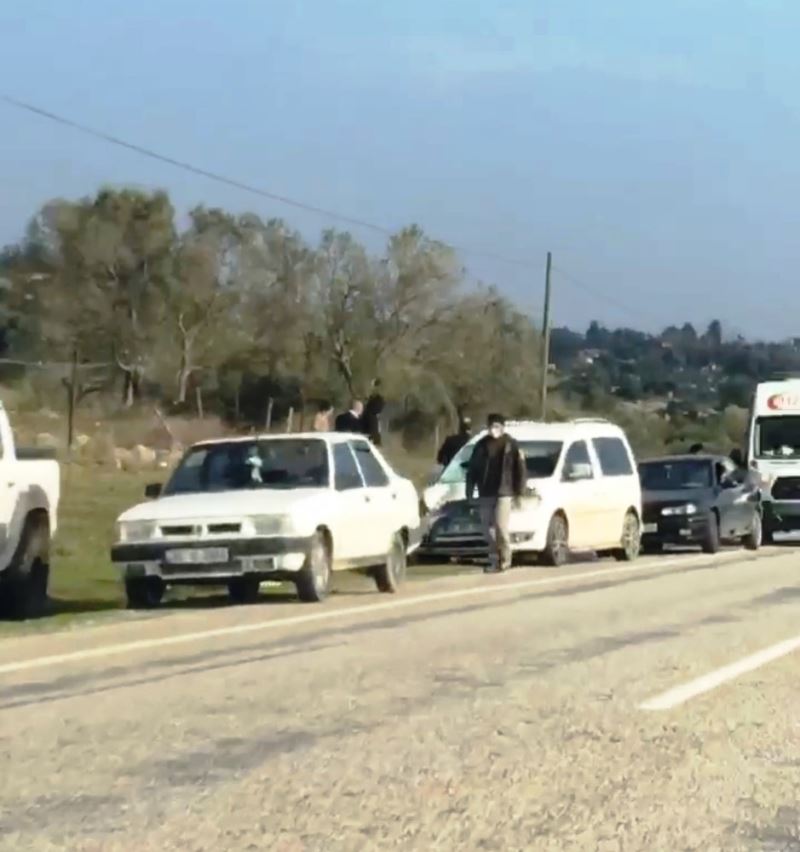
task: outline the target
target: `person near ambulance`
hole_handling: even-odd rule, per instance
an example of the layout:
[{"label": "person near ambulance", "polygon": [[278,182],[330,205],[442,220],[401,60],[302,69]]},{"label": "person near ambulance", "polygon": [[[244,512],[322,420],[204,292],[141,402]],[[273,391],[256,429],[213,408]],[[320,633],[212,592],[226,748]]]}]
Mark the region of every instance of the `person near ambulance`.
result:
[{"label": "person near ambulance", "polygon": [[516,440],[505,432],[505,418],[500,414],[491,414],[487,420],[487,434],[475,445],[466,474],[466,499],[472,502],[476,489],[483,533],[489,544],[489,565],[486,572],[506,571],[511,565],[510,519],[512,508],[518,505],[526,486],[527,473],[524,456]]}]

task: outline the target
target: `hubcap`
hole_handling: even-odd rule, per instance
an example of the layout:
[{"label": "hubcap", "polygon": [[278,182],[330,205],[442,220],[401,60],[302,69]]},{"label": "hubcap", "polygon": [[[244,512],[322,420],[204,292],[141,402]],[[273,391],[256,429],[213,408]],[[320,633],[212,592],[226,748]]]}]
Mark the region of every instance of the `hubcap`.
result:
[{"label": "hubcap", "polygon": [[329,569],[327,555],[324,546],[321,542],[315,542],[312,547],[311,562],[312,571],[315,587],[318,592],[322,592],[326,589],[328,581]]},{"label": "hubcap", "polygon": [[558,562],[566,559],[567,551],[567,534],[564,522],[560,518],[556,520],[554,527],[552,545],[554,554]]},{"label": "hubcap", "polygon": [[627,555],[632,557],[637,555],[640,547],[639,525],[637,519],[631,516],[626,521],[623,537],[623,545]]},{"label": "hubcap", "polygon": [[405,555],[403,545],[399,542],[395,541],[390,551],[388,562],[389,571],[396,584],[403,581],[405,575],[406,565]]}]

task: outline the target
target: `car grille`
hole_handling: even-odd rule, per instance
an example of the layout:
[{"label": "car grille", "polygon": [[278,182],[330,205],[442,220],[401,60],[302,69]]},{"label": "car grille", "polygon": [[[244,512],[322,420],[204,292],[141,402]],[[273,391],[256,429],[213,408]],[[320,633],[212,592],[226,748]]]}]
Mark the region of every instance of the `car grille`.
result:
[{"label": "car grille", "polygon": [[160,529],[161,534],[165,537],[191,537],[199,533],[199,527],[191,525],[170,525],[168,526],[161,526]]},{"label": "car grille", "polygon": [[779,477],[773,484],[771,490],[772,498],[776,500],[800,500],[800,477]]}]

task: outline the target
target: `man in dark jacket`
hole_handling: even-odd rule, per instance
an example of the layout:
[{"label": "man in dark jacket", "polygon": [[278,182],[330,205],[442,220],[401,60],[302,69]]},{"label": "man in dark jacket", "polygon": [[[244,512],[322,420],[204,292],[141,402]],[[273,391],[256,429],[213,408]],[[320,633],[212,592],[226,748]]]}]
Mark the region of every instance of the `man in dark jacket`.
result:
[{"label": "man in dark jacket", "polygon": [[358,434],[363,432],[363,422],[362,417],[364,408],[363,403],[359,400],[353,400],[349,411],[341,413],[336,417],[335,424],[335,432],[352,433]]},{"label": "man in dark jacket", "polygon": [[376,446],[380,446],[382,442],[381,416],[385,405],[384,397],[381,394],[381,382],[378,378],[373,381],[371,392],[368,398],[363,412],[362,425],[363,431]]},{"label": "man in dark jacket", "polygon": [[446,467],[471,438],[471,419],[468,417],[462,417],[459,427],[459,431],[446,437],[439,450],[437,456],[437,463],[443,467]]},{"label": "man in dark jacket", "polygon": [[499,414],[491,414],[487,420],[488,433],[476,445],[471,458],[466,478],[466,499],[472,501],[477,487],[482,526],[489,545],[489,571],[504,571],[511,566],[511,554],[509,526],[511,510],[523,494],[526,486],[527,472],[524,457],[517,442],[505,432],[505,418]]}]

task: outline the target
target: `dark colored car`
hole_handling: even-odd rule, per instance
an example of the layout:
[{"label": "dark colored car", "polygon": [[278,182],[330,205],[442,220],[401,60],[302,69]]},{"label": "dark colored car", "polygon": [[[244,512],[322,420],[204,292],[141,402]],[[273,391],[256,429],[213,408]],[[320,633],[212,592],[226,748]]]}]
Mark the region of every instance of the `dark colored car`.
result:
[{"label": "dark colored car", "polygon": [[638,464],[642,490],[643,528],[642,544],[646,552],[658,552],[666,545],[698,545],[707,553],[717,553],[722,543],[739,543],[751,550],[760,548],[762,537],[762,513],[759,488],[746,471],[725,456],[694,454],[651,459]]}]

